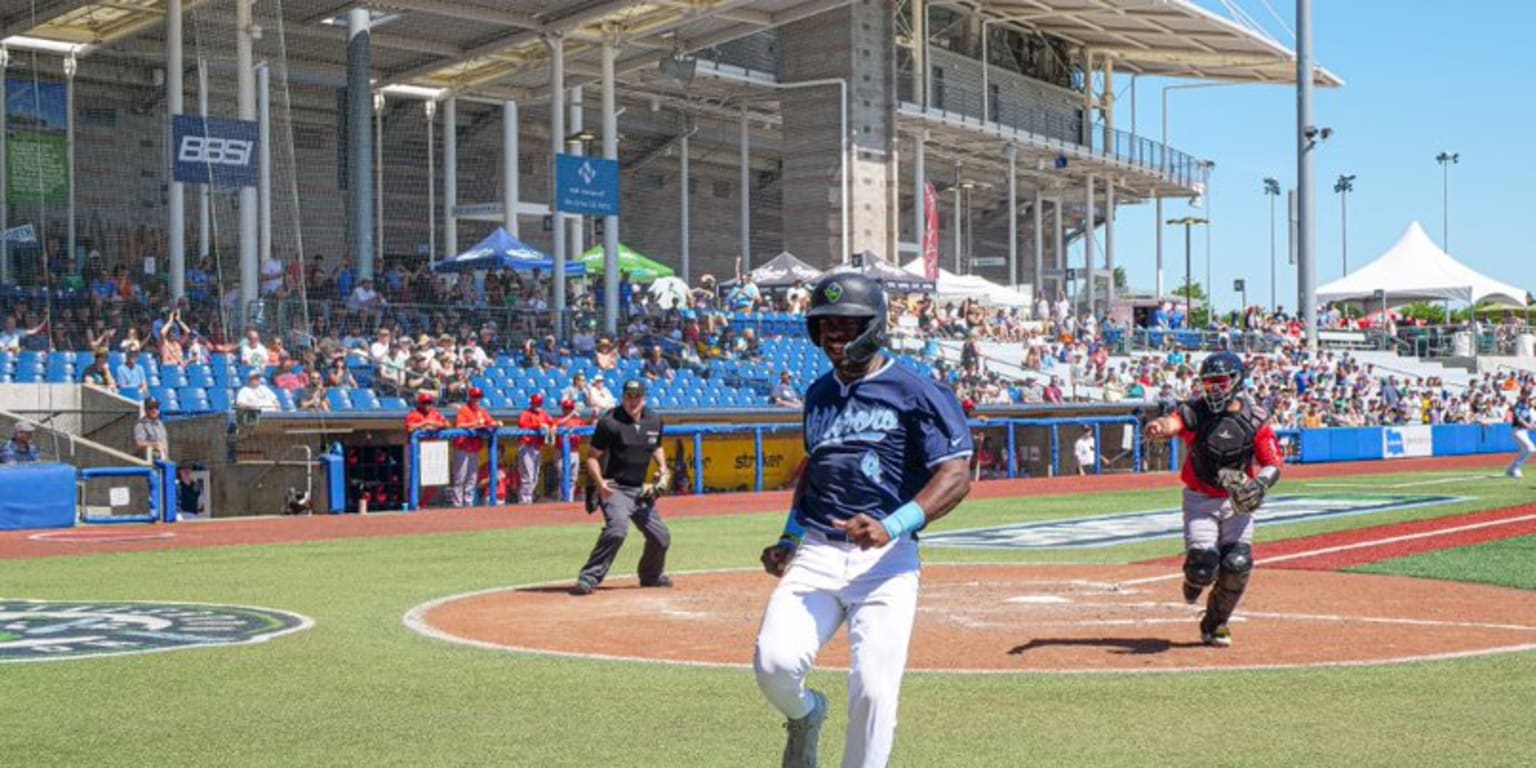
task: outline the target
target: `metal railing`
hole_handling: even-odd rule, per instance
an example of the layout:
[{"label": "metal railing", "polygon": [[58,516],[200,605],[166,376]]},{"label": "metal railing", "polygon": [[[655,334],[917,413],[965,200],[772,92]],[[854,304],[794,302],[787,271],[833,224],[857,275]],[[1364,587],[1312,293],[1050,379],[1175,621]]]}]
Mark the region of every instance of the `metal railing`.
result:
[{"label": "metal railing", "polygon": [[[1025,98],[1000,93],[993,96],[985,112],[991,122],[1036,135],[1063,145],[1130,164],[1163,177],[1183,187],[1191,187],[1204,181],[1205,167],[1201,160],[1159,142],[1119,129],[1110,132],[1110,141],[1105,143],[1105,125],[1093,124],[1088,143],[1083,142],[1081,113],[1049,108]],[[981,124],[983,116],[983,96],[978,86],[946,80],[934,83],[929,108]],[[898,73],[899,91],[902,99],[912,100],[911,71]]]}]

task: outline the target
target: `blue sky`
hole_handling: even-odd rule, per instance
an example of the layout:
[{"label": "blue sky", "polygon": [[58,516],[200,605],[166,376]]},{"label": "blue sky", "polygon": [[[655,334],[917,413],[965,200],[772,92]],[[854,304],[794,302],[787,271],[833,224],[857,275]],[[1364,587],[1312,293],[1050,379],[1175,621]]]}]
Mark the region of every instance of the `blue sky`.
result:
[{"label": "blue sky", "polygon": [[[1315,89],[1314,121],[1335,131],[1315,157],[1318,284],[1342,275],[1340,201],[1332,186],[1341,173],[1357,175],[1348,203],[1349,266],[1356,269],[1392,245],[1411,221],[1419,220],[1436,244],[1442,243],[1442,169],[1434,157],[1443,150],[1460,153],[1460,162],[1450,167],[1450,253],[1473,268],[1527,290],[1536,290],[1536,247],[1524,233],[1536,211],[1523,192],[1536,175],[1536,143],[1528,139],[1536,125],[1536,109],[1527,72],[1532,59],[1522,53],[1536,24],[1536,1],[1404,2],[1398,0],[1313,0],[1315,60],[1345,80],[1343,89]],[[1191,214],[1211,217],[1212,281],[1218,308],[1230,309],[1239,303],[1232,279],[1246,279],[1249,303],[1269,304],[1269,198],[1262,193],[1264,176],[1278,177],[1284,190],[1296,185],[1294,86],[1242,85],[1169,92],[1169,144],[1215,163],[1208,210],[1196,211],[1183,202],[1165,201],[1165,219]],[[1127,268],[1132,286],[1151,288],[1155,281],[1153,205],[1123,206],[1117,220],[1117,262]],[[1180,80],[1137,78],[1137,134],[1158,139],[1162,87]],[[1290,310],[1296,306],[1296,275],[1286,261],[1285,198],[1277,202],[1278,301]],[[1170,226],[1164,236],[1167,288],[1183,282],[1183,232]],[[1275,38],[1292,49],[1295,41],[1268,13],[1260,0],[1236,1]],[[1118,77],[1117,127],[1131,127],[1129,81]],[[1205,283],[1204,235],[1195,230],[1193,280]],[[1269,0],[1288,26],[1294,27],[1294,0]],[[1196,0],[1219,15],[1229,15],[1217,0]]]}]

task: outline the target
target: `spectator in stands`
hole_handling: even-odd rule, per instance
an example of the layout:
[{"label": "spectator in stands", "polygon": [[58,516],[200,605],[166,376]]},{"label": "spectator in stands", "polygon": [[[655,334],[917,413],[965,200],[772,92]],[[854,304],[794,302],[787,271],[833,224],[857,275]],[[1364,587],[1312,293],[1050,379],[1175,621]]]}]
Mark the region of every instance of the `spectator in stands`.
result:
[{"label": "spectator in stands", "polygon": [[[737,285],[728,294],[726,302],[727,306],[732,312],[745,313],[753,312],[762,298],[760,289],[753,281],[751,273],[743,273],[738,275]],[[738,270],[740,265],[740,257],[737,258]]]},{"label": "spectator in stands", "polygon": [[519,504],[532,504],[537,494],[541,463],[541,453],[547,439],[554,441],[554,421],[548,412],[543,409],[544,399],[543,394],[535,393],[530,397],[528,407],[520,414],[518,424],[519,429],[533,431],[538,434],[520,436],[518,450]]},{"label": "spectator in stands", "polygon": [[662,354],[662,348],[658,345],[650,347],[649,355],[642,366],[642,373],[648,380],[653,381],[663,380],[670,381],[674,378],[675,372],[670,364]]},{"label": "spectator in stands", "polygon": [[325,377],[318,371],[310,371],[307,378],[307,386],[296,394],[297,408],[302,411],[329,411],[330,407],[327,395],[328,390],[325,384]]},{"label": "spectator in stands", "polygon": [[91,365],[86,368],[82,376],[82,383],[111,390],[116,391],[116,382],[108,362],[108,354],[105,348],[97,348],[94,353],[94,359]]},{"label": "spectator in stands", "polygon": [[27,463],[38,461],[40,456],[38,448],[33,440],[34,427],[29,421],[19,421],[14,425],[12,438],[0,447],[0,464]]},{"label": "spectator in stands", "polygon": [[432,362],[427,351],[418,349],[414,354],[412,363],[405,373],[405,389],[412,391],[418,391],[427,390],[435,393],[440,391],[441,387],[440,383],[432,373]]},{"label": "spectator in stands", "polygon": [[778,407],[797,409],[802,408],[804,403],[800,394],[792,384],[790,371],[782,371],[779,378],[779,382],[773,388],[770,393],[770,398],[774,405]]},{"label": "spectator in stands", "polygon": [[250,367],[263,370],[267,365],[270,358],[270,353],[266,346],[262,343],[259,331],[253,328],[248,330],[244,338],[240,343],[238,353],[241,364]]},{"label": "spectator in stands", "polygon": [[19,329],[15,315],[7,315],[4,320],[4,327],[0,334],[0,352],[10,352],[15,353],[21,351],[23,347],[23,339],[42,332],[46,327],[46,323],[41,323],[30,329]]},{"label": "spectator in stands", "polygon": [[295,370],[295,364],[292,358],[283,358],[279,365],[278,371],[274,377],[273,384],[275,388],[286,391],[291,395],[296,394],[298,390],[303,389],[307,383],[307,377]]},{"label": "spectator in stands", "polygon": [[1060,404],[1064,402],[1064,394],[1060,384],[1060,377],[1052,375],[1049,382],[1042,392],[1042,398],[1043,402],[1051,404]]},{"label": "spectator in stands", "polygon": [[1097,448],[1092,425],[1085,424],[1081,433],[1074,444],[1074,455],[1077,461],[1079,476],[1097,472],[1094,468],[1097,452]]},{"label": "spectator in stands", "polygon": [[236,408],[266,412],[275,412],[280,410],[281,404],[275,392],[264,384],[262,370],[253,368],[248,375],[246,384],[237,391],[236,400]]},{"label": "spectator in stands", "polygon": [[762,354],[760,342],[752,328],[744,328],[734,346],[733,351],[738,359],[749,360],[756,360],[761,358]]},{"label": "spectator in stands", "polygon": [[392,333],[388,327],[382,327],[377,330],[375,340],[370,344],[368,352],[370,360],[377,364],[382,364],[390,354]]},{"label": "spectator in stands", "polygon": [[585,374],[581,372],[577,372],[572,375],[570,384],[559,393],[562,401],[569,400],[576,403],[579,408],[584,409],[587,405],[587,380]]},{"label": "spectator in stands", "polygon": [[345,355],[338,349],[333,355],[328,368],[325,373],[325,382],[328,387],[358,388],[357,382],[350,372]]},{"label": "spectator in stands", "polygon": [[809,293],[802,280],[797,279],[785,295],[786,311],[793,314],[803,314],[809,307],[810,300]]},{"label": "spectator in stands", "polygon": [[386,302],[383,296],[376,291],[372,279],[364,277],[347,298],[347,308],[355,312],[374,312],[383,307]]},{"label": "spectator in stands", "polygon": [[147,380],[144,369],[137,364],[137,353],[129,353],[125,355],[123,363],[119,365],[115,373],[115,381],[117,389],[120,394],[137,395],[141,396],[147,394],[148,390]]},{"label": "spectator in stands", "polygon": [[597,373],[586,390],[585,402],[591,409],[593,420],[617,406],[617,402],[605,383],[605,376],[601,373]]},{"label": "spectator in stands", "polygon": [[169,459],[169,448],[167,431],[161,419],[161,404],[153,397],[143,400],[143,414],[134,426],[133,437],[136,451],[142,454],[150,461]]},{"label": "spectator in stands", "polygon": [[191,331],[181,319],[180,310],[173,310],[159,329],[159,347],[162,366],[181,366],[185,364],[185,352],[182,341],[183,337]]},{"label": "spectator in stands", "polygon": [[538,350],[539,365],[546,371],[553,369],[563,369],[563,357],[568,351],[559,346],[553,334],[544,336],[544,343]]},{"label": "spectator in stands", "polygon": [[618,353],[612,340],[603,337],[597,343],[595,361],[599,369],[607,371],[616,370],[618,363]]}]

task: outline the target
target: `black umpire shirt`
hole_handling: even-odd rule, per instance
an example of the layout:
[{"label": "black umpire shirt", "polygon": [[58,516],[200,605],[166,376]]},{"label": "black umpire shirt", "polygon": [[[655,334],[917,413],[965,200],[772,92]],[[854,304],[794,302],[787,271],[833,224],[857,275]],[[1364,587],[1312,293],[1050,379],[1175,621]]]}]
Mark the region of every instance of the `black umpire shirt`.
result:
[{"label": "black umpire shirt", "polygon": [[615,407],[601,417],[595,427],[590,447],[606,452],[602,460],[604,479],[612,480],[622,486],[640,487],[647,481],[647,473],[654,451],[661,446],[662,419],[649,408],[644,409],[637,422],[623,407]]}]

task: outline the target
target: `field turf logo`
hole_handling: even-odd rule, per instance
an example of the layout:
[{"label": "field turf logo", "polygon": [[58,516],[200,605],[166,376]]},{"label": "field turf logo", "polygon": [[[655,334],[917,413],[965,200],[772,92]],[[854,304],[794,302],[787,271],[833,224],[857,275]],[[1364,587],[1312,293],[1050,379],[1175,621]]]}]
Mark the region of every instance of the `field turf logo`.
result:
[{"label": "field turf logo", "polygon": [[128,602],[89,602],[0,599],[0,663],[72,659],[258,643],[311,627],[312,620],[296,614],[270,609],[208,604]]},{"label": "field turf logo", "polygon": [[[921,538],[925,546],[978,549],[1074,549],[1106,547],[1136,542],[1181,537],[1183,528],[1182,512],[1178,508],[927,534]],[[1424,495],[1299,494],[1270,497],[1256,514],[1258,521],[1266,526],[1401,510],[1411,508],[1447,504],[1465,500],[1457,497]]]}]

